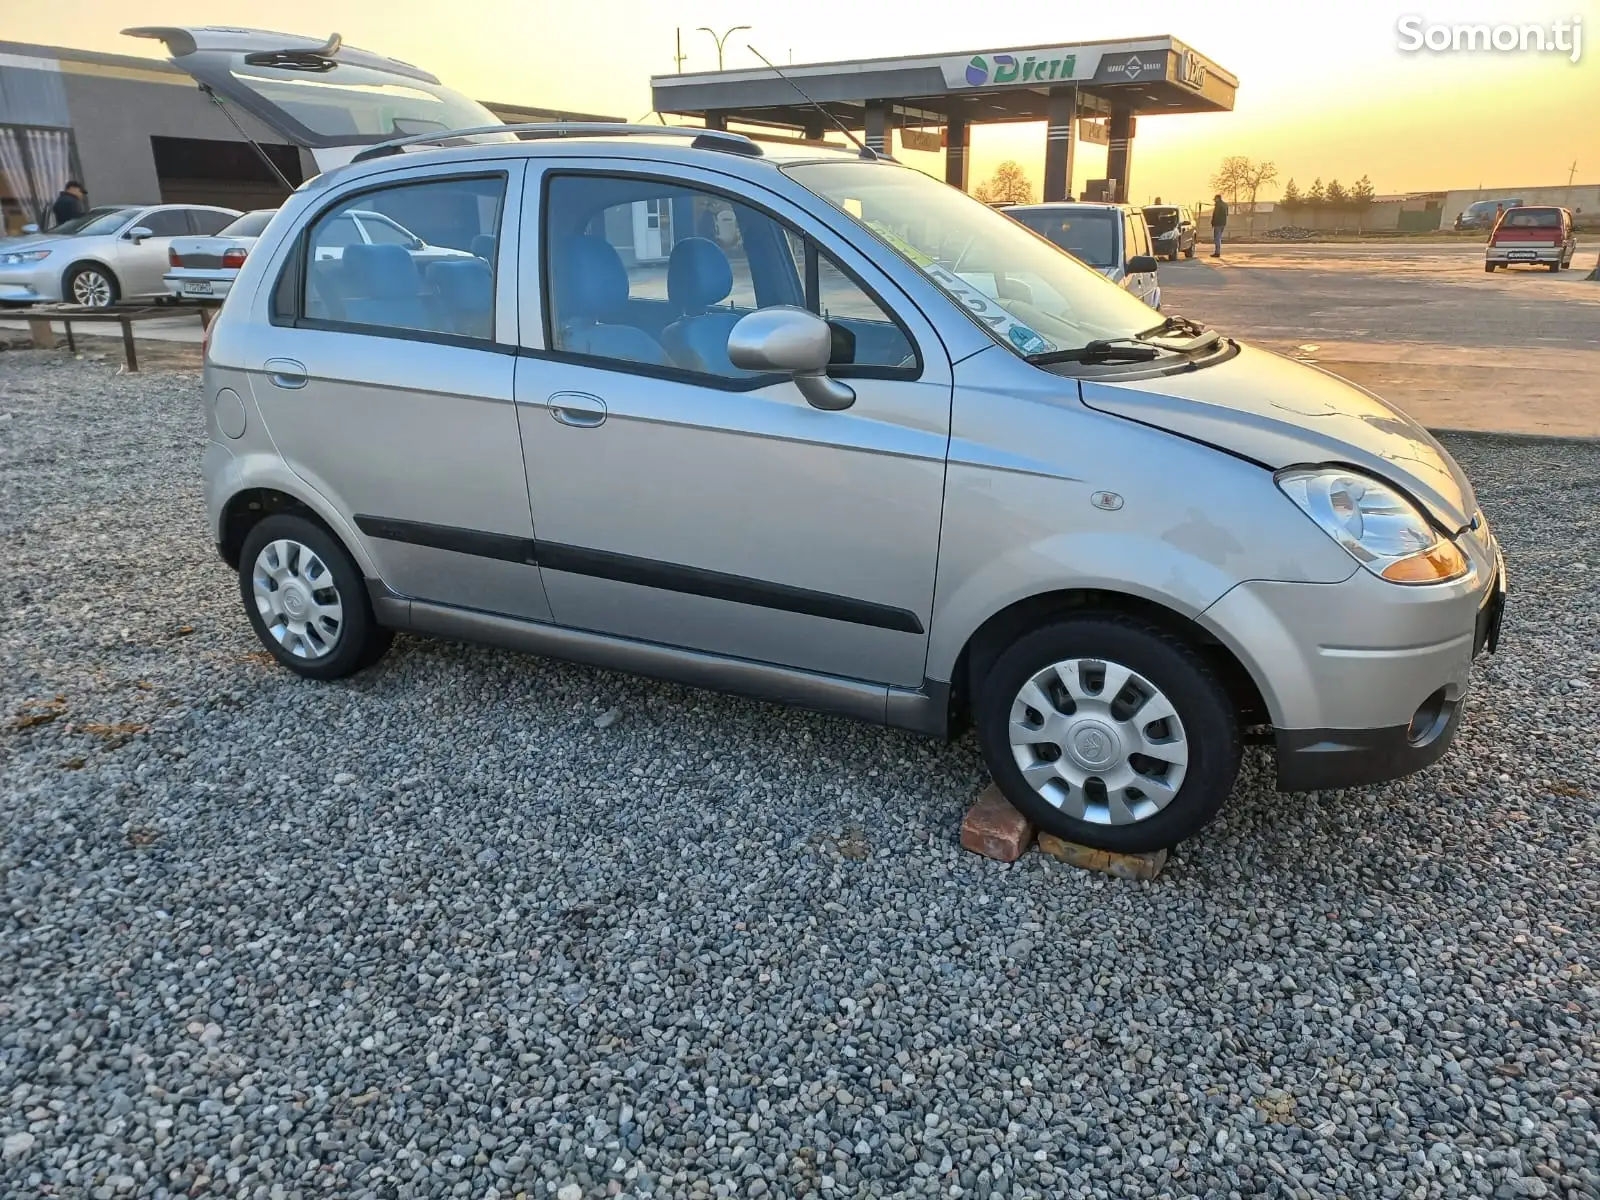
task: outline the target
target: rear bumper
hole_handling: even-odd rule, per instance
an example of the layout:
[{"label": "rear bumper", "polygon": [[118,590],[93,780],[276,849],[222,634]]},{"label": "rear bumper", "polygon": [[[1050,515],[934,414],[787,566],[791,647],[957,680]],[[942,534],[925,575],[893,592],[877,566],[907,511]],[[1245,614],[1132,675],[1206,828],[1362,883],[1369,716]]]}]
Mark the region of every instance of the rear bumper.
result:
[{"label": "rear bumper", "polygon": [[1545,264],[1561,261],[1564,257],[1565,252],[1563,247],[1547,247],[1539,246],[1522,248],[1516,247],[1492,247],[1486,253],[1486,262],[1495,265],[1513,265],[1519,263],[1541,263]]},{"label": "rear bumper", "polygon": [[163,278],[168,292],[175,297],[203,301],[220,301],[226,297],[237,274],[235,270],[172,269]]}]

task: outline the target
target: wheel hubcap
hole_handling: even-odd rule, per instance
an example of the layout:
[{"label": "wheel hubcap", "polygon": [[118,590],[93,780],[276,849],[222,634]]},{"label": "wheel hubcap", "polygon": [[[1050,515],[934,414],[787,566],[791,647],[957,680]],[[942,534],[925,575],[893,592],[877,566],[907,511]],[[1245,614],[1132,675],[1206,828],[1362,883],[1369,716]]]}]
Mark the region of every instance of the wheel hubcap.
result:
[{"label": "wheel hubcap", "polygon": [[76,276],[73,282],[74,299],[80,304],[91,307],[107,307],[111,301],[111,290],[109,282],[103,275],[93,271],[85,271]]},{"label": "wheel hubcap", "polygon": [[1014,759],[1025,780],[1042,798],[1068,816],[1094,824],[1127,825],[1149,819],[1165,809],[1181,788],[1188,764],[1189,749],[1183,725],[1172,703],[1148,680],[1125,666],[1104,660],[1072,659],[1053,664],[1035,674],[1020,690],[1011,706],[1009,738]]},{"label": "wheel hubcap", "polygon": [[279,645],[296,657],[319,660],[336,649],[342,630],[342,601],[330,570],[310,548],[293,540],[278,540],[265,545],[257,556],[252,569],[252,594],[264,627]]}]

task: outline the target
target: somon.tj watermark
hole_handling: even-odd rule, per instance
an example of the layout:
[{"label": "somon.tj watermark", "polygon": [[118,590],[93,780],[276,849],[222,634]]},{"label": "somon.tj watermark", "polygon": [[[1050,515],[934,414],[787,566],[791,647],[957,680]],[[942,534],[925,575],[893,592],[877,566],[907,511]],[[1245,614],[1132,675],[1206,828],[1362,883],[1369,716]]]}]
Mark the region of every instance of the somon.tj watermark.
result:
[{"label": "somon.tj watermark", "polygon": [[1420,15],[1405,15],[1398,21],[1399,49],[1404,52],[1430,51],[1435,53],[1472,51],[1510,53],[1563,53],[1576,64],[1582,56],[1582,16],[1542,23],[1444,23],[1430,21]]}]

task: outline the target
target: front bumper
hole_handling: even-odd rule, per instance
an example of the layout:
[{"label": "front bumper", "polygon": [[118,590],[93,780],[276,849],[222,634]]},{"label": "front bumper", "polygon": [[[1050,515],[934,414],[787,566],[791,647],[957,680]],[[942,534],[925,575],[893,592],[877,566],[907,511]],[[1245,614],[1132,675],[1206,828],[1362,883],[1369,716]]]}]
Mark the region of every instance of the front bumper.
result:
[{"label": "front bumper", "polygon": [[1496,648],[1507,593],[1503,557],[1494,538],[1484,528],[1458,539],[1472,566],[1466,576],[1450,583],[1411,588],[1388,583],[1359,568],[1342,584],[1324,585],[1259,582],[1238,585],[1200,618],[1238,656],[1259,684],[1275,730],[1279,787],[1286,791],[1329,789],[1381,782],[1421,770],[1441,758],[1455,737],[1476,655]]},{"label": "front bumper", "polygon": [[11,303],[53,303],[61,300],[61,279],[52,258],[36,264],[0,265],[0,301]]}]

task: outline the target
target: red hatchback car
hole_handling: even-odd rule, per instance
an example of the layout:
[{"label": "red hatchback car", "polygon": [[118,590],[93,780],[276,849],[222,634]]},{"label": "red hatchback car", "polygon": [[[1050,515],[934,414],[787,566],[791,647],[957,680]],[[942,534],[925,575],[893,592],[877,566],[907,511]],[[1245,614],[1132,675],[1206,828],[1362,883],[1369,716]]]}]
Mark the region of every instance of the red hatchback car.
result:
[{"label": "red hatchback car", "polygon": [[1576,239],[1572,214],[1568,209],[1551,206],[1524,206],[1504,210],[1492,230],[1486,250],[1485,270],[1492,273],[1497,267],[1520,263],[1546,265],[1552,272],[1569,268],[1576,254]]}]

